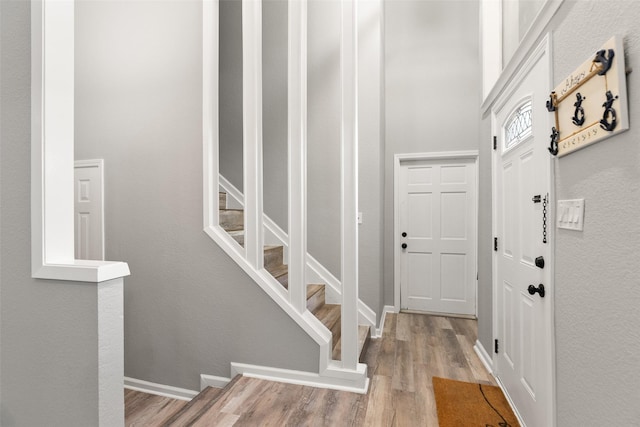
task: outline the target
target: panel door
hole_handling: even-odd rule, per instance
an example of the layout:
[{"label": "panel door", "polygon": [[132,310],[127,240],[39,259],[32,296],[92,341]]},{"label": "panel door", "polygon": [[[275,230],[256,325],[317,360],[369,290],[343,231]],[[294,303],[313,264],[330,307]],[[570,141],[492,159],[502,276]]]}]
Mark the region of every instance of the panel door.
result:
[{"label": "panel door", "polygon": [[401,308],[405,309],[447,314],[475,315],[476,303],[476,169],[474,159],[402,162],[400,170],[400,228],[402,249],[400,255]]},{"label": "panel door", "polygon": [[87,260],[104,260],[104,235],[103,212],[103,173],[101,161],[77,161],[75,167],[75,203],[74,207],[75,219],[75,258]]},{"label": "panel door", "polygon": [[[550,114],[545,107],[545,98],[549,92],[548,71],[540,59],[496,116],[498,128],[498,148],[495,155],[494,170],[495,184],[494,188],[496,224],[498,243],[496,257],[497,337],[500,343],[497,358],[497,375],[526,426],[551,426],[551,362],[550,307],[552,296],[549,271],[550,251],[543,227],[543,210],[550,191],[549,154],[546,149],[550,126]],[[545,267],[536,266],[537,256],[545,260]],[[531,285],[537,292],[532,295],[528,289]],[[554,223],[547,219],[548,229]],[[543,295],[540,286],[546,288]]]}]

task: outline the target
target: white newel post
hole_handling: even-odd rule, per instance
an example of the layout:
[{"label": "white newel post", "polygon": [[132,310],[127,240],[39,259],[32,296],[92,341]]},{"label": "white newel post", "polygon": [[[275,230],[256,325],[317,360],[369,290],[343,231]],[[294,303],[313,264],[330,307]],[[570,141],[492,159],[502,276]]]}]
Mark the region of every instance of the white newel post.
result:
[{"label": "white newel post", "polygon": [[289,293],[290,301],[299,312],[306,310],[306,280],[305,275],[307,244],[306,177],[307,155],[307,0],[289,0],[288,34],[288,165],[289,249]]},{"label": "white newel post", "polygon": [[[96,315],[92,324],[81,327],[96,328],[97,360],[87,360],[87,355],[81,354],[65,363],[78,363],[78,375],[95,375],[96,392],[85,395],[87,400],[74,402],[74,406],[95,408],[95,418],[100,426],[113,426],[124,425],[123,277],[130,275],[127,263],[119,262],[74,260],[74,72],[75,2],[71,0],[31,0],[31,106],[32,110],[31,161],[31,215],[32,277],[38,279],[85,282],[81,285],[96,286],[96,291],[89,301]],[[86,298],[79,302],[71,300],[59,310],[76,310],[75,304],[87,304]],[[52,340],[52,352],[58,346],[65,346],[65,339]],[[62,387],[74,381],[70,377]],[[69,421],[73,420],[74,414],[69,412]]]},{"label": "white newel post", "polygon": [[262,0],[244,0],[242,4],[243,73],[243,152],[244,156],[243,167],[244,187],[245,243],[246,257],[251,266],[259,270],[263,268],[264,263],[263,254],[263,230],[262,226],[263,214],[263,158],[262,135]]},{"label": "white newel post", "polygon": [[341,45],[342,127],[341,131],[342,183],[342,204],[341,208],[342,230],[342,258],[341,262],[342,280],[342,363],[344,369],[356,369],[358,362],[358,242],[357,216],[358,194],[358,150],[357,101],[358,97],[357,82],[357,0],[342,0]]}]

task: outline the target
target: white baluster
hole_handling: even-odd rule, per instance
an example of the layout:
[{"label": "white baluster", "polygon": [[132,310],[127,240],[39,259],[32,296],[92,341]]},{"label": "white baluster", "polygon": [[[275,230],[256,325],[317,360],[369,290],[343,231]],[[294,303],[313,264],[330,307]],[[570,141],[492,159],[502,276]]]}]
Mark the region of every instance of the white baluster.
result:
[{"label": "white baluster", "polygon": [[342,0],[341,7],[342,12],[341,51],[342,123],[341,135],[342,179],[341,227],[342,245],[341,275],[342,281],[342,329],[341,334],[342,364],[344,369],[356,369],[358,362],[358,314],[357,310],[358,292],[358,240],[357,217],[358,193],[358,150],[357,99],[358,95],[357,78],[357,0]]},{"label": "white baluster", "polygon": [[290,301],[299,312],[303,312],[306,308],[306,285],[305,270],[307,246],[306,176],[307,156],[307,0],[289,0],[288,33],[288,141],[288,184],[289,258],[288,277]]},{"label": "white baluster", "polygon": [[262,135],[262,0],[243,0],[242,5],[243,70],[243,150],[244,154],[243,171],[245,204],[244,208],[245,222],[245,246],[247,261],[257,270],[262,269],[264,264],[263,253],[263,230],[262,226],[263,208],[263,158]]}]

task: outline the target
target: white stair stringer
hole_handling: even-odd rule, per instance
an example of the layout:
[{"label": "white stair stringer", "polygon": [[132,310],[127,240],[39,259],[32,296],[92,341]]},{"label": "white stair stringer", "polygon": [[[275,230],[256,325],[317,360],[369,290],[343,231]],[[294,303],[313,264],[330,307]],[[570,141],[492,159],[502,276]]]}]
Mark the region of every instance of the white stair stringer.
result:
[{"label": "white stair stringer", "polygon": [[[340,281],[327,269],[309,253],[306,254],[306,274],[308,283],[322,283],[326,285],[325,290],[326,302],[330,304],[340,304],[342,297],[342,286]],[[263,216],[263,222],[265,233],[264,238],[265,244],[282,246],[284,250],[284,260],[288,259],[288,237],[286,232],[281,229],[278,225],[265,214]],[[243,195],[237,188],[221,175],[219,175],[219,182],[220,190],[227,194],[227,206],[231,209],[244,209]],[[371,327],[371,331],[375,331],[377,325],[375,312],[360,299],[358,299],[358,320],[360,325],[366,325]]]}]

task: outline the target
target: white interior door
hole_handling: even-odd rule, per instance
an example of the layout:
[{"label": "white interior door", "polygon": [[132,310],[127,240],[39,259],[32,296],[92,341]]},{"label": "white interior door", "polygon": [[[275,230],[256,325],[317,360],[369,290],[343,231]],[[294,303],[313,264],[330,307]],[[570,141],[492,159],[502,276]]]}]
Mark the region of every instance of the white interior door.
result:
[{"label": "white interior door", "polygon": [[476,166],[475,159],[439,159],[435,160],[405,161],[400,163],[400,195],[399,220],[400,245],[399,252],[401,309],[448,314],[475,315],[476,311]]},{"label": "white interior door", "polygon": [[[550,90],[549,56],[546,52],[533,61],[529,70],[498,111],[494,111],[494,128],[497,132],[497,149],[494,155],[494,198],[495,232],[498,239],[494,275],[496,294],[496,331],[498,342],[496,373],[513,405],[526,425],[532,427],[553,425],[552,406],[552,355],[551,304],[553,293],[549,268],[551,254],[549,236],[545,237],[543,227],[543,209],[550,192],[550,157],[547,150],[552,116],[544,106]],[[553,225],[550,216],[551,208],[547,207],[546,229],[550,231]],[[541,256],[545,266],[535,260]]]},{"label": "white interior door", "polygon": [[74,208],[75,218],[75,258],[87,260],[104,260],[104,231],[103,198],[103,160],[98,160],[75,161],[75,204]]}]

